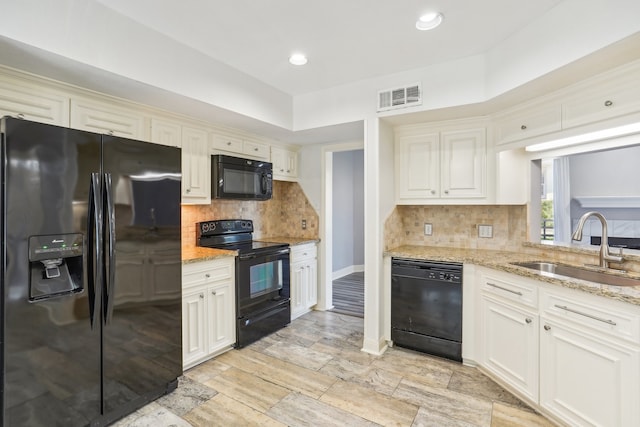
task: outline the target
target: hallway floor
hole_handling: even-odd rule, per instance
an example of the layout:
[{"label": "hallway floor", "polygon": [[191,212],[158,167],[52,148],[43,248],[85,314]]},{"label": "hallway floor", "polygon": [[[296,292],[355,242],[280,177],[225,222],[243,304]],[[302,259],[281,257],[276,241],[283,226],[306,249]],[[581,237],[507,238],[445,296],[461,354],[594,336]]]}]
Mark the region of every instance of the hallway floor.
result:
[{"label": "hallway floor", "polygon": [[355,272],[332,281],[332,298],[334,307],[331,311],[336,313],[345,314],[362,318],[364,317],[364,272]]},{"label": "hallway floor", "polygon": [[474,368],[400,348],[390,348],[381,357],[360,352],[363,336],[363,322],[360,318],[329,312],[313,311],[295,320],[290,326],[243,349],[230,351],[185,372],[176,391],[152,403],[117,423],[117,427],[198,426],[375,426],[379,425],[453,427],[489,426],[494,427],[521,426],[552,426],[546,420]]}]

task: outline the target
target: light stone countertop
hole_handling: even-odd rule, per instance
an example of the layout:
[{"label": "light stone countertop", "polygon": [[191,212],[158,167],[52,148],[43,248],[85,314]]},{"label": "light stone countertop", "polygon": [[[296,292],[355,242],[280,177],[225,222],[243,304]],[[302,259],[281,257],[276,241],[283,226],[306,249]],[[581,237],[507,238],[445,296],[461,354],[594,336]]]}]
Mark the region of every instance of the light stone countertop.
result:
[{"label": "light stone countertop", "polygon": [[[477,265],[503,271],[555,285],[578,290],[640,306],[640,286],[624,287],[603,284],[570,278],[556,278],[544,276],[533,270],[510,264],[515,262],[546,261],[537,256],[515,252],[489,250],[423,246],[412,246],[408,245],[394,248],[384,252],[385,256],[437,261],[465,263]],[[622,275],[627,277],[640,278],[636,275]]]},{"label": "light stone countertop", "polygon": [[301,245],[311,243],[319,243],[320,240],[317,238],[302,238],[279,236],[274,237],[262,237],[254,240],[264,242],[269,242],[286,243],[292,246]]},{"label": "light stone countertop", "polygon": [[233,250],[226,250],[194,246],[190,248],[185,249],[184,247],[182,250],[182,265],[196,262],[207,261],[227,257],[234,257],[237,255],[237,251]]}]

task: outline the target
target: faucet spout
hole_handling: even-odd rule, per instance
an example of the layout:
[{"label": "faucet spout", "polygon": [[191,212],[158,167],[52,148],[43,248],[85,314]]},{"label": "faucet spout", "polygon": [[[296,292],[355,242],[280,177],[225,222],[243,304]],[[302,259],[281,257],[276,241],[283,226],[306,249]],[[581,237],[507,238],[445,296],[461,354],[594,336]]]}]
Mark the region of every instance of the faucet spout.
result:
[{"label": "faucet spout", "polygon": [[591,211],[586,213],[580,218],[575,231],[572,235],[572,240],[578,241],[582,240],[583,229],[589,217],[594,216],[600,220],[602,227],[602,233],[599,258],[599,266],[602,268],[609,269],[609,262],[614,262],[618,263],[623,262],[624,258],[622,256],[622,248],[619,255],[611,255],[608,243],[608,228],[606,218],[600,213],[595,211]]}]

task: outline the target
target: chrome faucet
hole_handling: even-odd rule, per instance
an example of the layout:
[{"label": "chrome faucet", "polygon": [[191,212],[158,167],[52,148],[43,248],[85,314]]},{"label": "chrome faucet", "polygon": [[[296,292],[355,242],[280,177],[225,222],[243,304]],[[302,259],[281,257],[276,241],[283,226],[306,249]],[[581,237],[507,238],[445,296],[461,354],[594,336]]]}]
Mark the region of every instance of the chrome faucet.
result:
[{"label": "chrome faucet", "polygon": [[620,255],[611,255],[609,251],[610,249],[608,243],[608,230],[606,218],[600,213],[595,211],[591,211],[584,214],[579,221],[576,230],[572,235],[572,240],[578,241],[582,240],[583,229],[587,219],[591,216],[594,216],[600,220],[602,227],[602,233],[599,258],[599,267],[606,269],[609,269],[609,262],[614,262],[619,263],[623,261],[622,252],[622,248],[620,248]]}]

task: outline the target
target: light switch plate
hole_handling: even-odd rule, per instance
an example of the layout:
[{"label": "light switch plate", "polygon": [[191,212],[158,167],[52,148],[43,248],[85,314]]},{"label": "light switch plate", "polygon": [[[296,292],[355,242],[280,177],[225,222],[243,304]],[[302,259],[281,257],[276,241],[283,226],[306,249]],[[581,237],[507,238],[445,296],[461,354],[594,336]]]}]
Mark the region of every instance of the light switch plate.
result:
[{"label": "light switch plate", "polygon": [[429,223],[425,223],[424,226],[424,235],[429,236],[433,235],[432,234],[432,224]]},{"label": "light switch plate", "polygon": [[481,238],[492,238],[493,236],[493,229],[492,225],[478,225],[478,236]]}]

